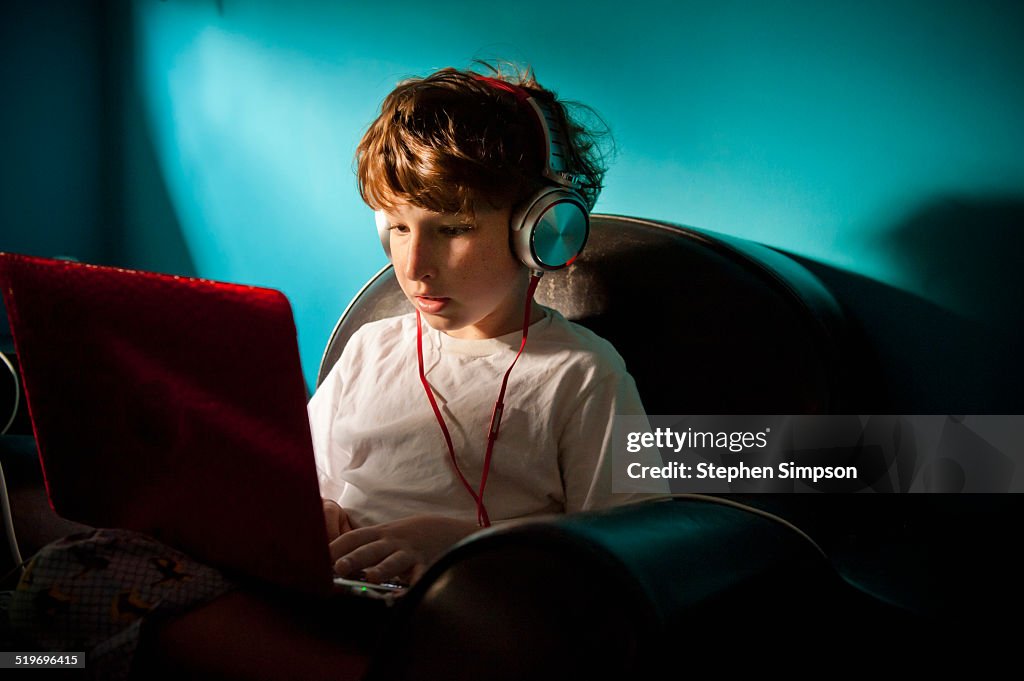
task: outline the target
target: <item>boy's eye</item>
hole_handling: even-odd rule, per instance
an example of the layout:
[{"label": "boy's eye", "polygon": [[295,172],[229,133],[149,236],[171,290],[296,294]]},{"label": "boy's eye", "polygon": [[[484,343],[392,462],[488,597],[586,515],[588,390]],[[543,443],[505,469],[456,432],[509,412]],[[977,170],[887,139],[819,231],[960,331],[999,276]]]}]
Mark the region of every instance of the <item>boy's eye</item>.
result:
[{"label": "boy's eye", "polygon": [[389,231],[394,231],[401,234],[404,234],[408,232],[408,227],[404,225],[392,225],[389,227]]},{"label": "boy's eye", "polygon": [[442,235],[453,237],[461,236],[473,230],[473,225],[464,224],[459,225],[450,225],[439,228]]}]

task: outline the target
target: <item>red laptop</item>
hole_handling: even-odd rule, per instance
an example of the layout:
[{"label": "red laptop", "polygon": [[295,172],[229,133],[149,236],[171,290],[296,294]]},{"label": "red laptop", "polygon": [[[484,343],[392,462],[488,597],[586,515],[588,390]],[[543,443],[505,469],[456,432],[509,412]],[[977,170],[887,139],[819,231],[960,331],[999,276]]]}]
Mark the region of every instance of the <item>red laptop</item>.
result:
[{"label": "red laptop", "polygon": [[231,574],[251,576],[290,589],[324,595],[332,590],[332,574],[306,410],[306,395],[290,306],[284,295],[275,290],[0,253],[0,277],[51,505],[60,516],[96,527],[121,527],[145,532]]}]

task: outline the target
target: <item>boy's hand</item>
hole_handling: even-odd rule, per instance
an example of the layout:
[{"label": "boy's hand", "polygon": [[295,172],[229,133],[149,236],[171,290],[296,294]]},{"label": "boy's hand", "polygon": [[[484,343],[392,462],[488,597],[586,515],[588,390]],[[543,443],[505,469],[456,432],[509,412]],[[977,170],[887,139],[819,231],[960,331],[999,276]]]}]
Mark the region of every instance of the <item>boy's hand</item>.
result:
[{"label": "boy's hand", "polygon": [[419,579],[429,566],[454,544],[478,529],[476,523],[439,516],[421,515],[345,532],[331,543],[330,550],[336,574],[346,576],[362,571],[367,581],[376,582],[397,578],[413,583]]},{"label": "boy's hand", "polygon": [[328,537],[328,542],[332,542],[340,536],[352,530],[353,528],[349,519],[347,512],[334,501],[327,499],[322,499],[325,519]]}]

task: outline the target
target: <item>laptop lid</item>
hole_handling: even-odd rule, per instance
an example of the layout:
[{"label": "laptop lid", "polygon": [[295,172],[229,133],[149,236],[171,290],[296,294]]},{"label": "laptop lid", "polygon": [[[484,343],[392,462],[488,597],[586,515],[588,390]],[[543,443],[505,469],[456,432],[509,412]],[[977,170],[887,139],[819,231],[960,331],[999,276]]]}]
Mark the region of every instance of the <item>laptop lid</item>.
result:
[{"label": "laptop lid", "polygon": [[313,593],[329,593],[332,575],[306,408],[306,395],[290,305],[282,293],[269,289],[0,253],[0,277],[51,507],[62,517],[97,527],[119,527],[145,532],[231,574],[251,576],[283,587]]}]

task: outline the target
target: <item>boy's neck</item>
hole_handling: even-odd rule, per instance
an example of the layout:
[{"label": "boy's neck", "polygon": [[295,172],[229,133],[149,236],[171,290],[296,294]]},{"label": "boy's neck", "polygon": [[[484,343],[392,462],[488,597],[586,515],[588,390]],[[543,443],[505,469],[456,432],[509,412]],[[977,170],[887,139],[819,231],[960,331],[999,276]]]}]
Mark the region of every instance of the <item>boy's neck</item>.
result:
[{"label": "boy's neck", "polygon": [[[441,334],[460,340],[487,340],[491,338],[498,338],[516,332],[522,332],[522,313],[520,313],[519,320],[515,325],[505,328],[494,334],[486,337],[476,338],[465,338],[461,336],[453,335],[443,330],[438,330]],[[535,300],[531,300],[531,304],[529,324],[531,326],[544,319],[547,315],[545,308]]]}]

